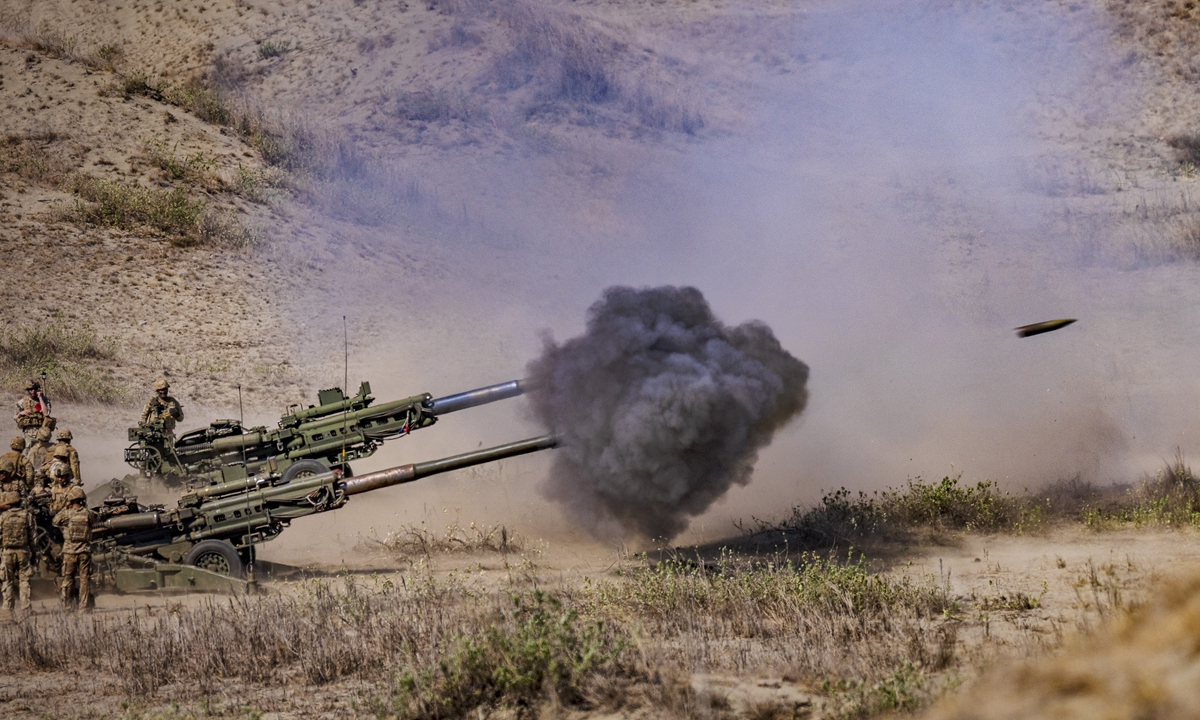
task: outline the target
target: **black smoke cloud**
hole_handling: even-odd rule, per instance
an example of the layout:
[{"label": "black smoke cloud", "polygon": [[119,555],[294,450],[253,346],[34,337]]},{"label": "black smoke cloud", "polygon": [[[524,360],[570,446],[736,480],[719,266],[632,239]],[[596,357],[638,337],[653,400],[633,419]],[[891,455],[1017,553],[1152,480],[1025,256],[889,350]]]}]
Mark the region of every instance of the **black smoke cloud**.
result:
[{"label": "black smoke cloud", "polygon": [[559,345],[547,338],[542,356],[528,365],[529,375],[536,389],[530,397],[535,417],[563,440],[544,490],[547,497],[563,504],[574,521],[591,534],[607,539],[630,535],[651,539],[669,539],[686,529],[690,518],[702,513],[732,486],[748,484],[759,449],[769,444],[774,432],[801,413],[807,401],[808,366],[784,350],[769,327],[755,320],[731,328],[718,321],[700,291],[692,287],[629,288],[610,286],[589,310],[586,334]]}]

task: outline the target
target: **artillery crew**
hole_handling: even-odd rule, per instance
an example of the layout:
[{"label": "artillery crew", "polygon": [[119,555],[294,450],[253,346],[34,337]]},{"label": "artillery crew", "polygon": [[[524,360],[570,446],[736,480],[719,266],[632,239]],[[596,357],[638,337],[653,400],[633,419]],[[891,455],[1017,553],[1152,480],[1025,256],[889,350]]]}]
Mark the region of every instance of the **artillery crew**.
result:
[{"label": "artillery crew", "polygon": [[[69,457],[69,464],[72,472],[72,476],[76,484],[82,485],[79,458],[77,449],[70,444],[74,436],[69,429],[65,428],[58,432],[57,437],[58,443],[54,446],[54,450],[64,447]],[[53,456],[54,451],[50,452]]]},{"label": "artillery crew", "polygon": [[0,493],[15,492],[20,494],[21,481],[16,475],[16,467],[10,460],[4,459],[0,459]]},{"label": "artillery crew", "polygon": [[50,416],[51,408],[50,401],[42,392],[40,384],[37,380],[30,380],[25,387],[27,395],[16,403],[17,412],[13,419],[26,439],[26,445],[32,445],[35,441],[38,430],[52,420]]},{"label": "artillery crew", "polygon": [[3,576],[2,591],[4,610],[11,613],[18,600],[20,609],[25,613],[31,609],[30,578],[32,571],[32,562],[34,531],[34,519],[30,512],[20,506],[21,498],[15,491],[0,494],[0,550],[0,572]]},{"label": "artillery crew", "polygon": [[51,437],[51,429],[43,427],[38,430],[35,440],[32,446],[27,447],[25,453],[32,465],[35,473],[43,473],[43,467],[51,457],[51,453],[53,446],[49,441]]},{"label": "artillery crew", "polygon": [[10,444],[11,451],[1,456],[0,461],[7,461],[11,463],[14,469],[13,476],[19,486],[17,491],[23,497],[32,489],[34,482],[34,472],[31,461],[23,454],[26,446],[25,438],[21,435],[13,438]]},{"label": "artillery crew", "polygon": [[67,507],[59,511],[53,518],[53,525],[61,530],[63,538],[61,568],[59,581],[60,597],[63,609],[69,611],[76,608],[79,612],[87,612],[90,604],[90,581],[92,562],[90,545],[93,525],[96,519],[95,513],[87,508],[86,495],[81,487],[73,486],[67,492]]},{"label": "artillery crew", "polygon": [[181,404],[168,394],[170,386],[167,378],[161,378],[154,383],[155,394],[147,403],[143,411],[139,424],[144,426],[161,420],[163,430],[172,435],[176,423],[183,420],[184,415]]},{"label": "artillery crew", "polygon": [[49,501],[48,509],[51,515],[56,515],[69,505],[68,496],[72,487],[77,487],[71,483],[71,473],[69,465],[60,459],[52,465],[50,472]]}]

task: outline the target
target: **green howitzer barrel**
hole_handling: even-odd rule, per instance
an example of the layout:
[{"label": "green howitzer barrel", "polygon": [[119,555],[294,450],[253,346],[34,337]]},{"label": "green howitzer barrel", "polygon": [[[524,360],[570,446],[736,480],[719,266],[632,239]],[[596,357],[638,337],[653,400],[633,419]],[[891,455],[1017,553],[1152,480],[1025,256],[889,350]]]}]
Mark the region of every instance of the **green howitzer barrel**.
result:
[{"label": "green howitzer barrel", "polygon": [[280,476],[299,463],[306,474],[319,470],[338,470],[350,476],[349,462],[372,455],[385,440],[405,436],[413,431],[433,425],[443,415],[522,395],[526,389],[525,381],[516,380],[437,398],[428,393],[376,405],[368,383],[363,381],[357,394],[347,398],[339,387],[318,392],[318,404],[304,409],[290,408],[274,430],[265,427],[243,428],[240,421],[222,420],[175,437],[156,423],[129,429],[129,439],[134,443],[125,452],[125,460],[145,477],[161,477],[176,486],[222,484],[264,476]]},{"label": "green howitzer barrel", "polygon": [[109,563],[129,562],[130,558],[194,565],[229,575],[239,575],[243,563],[251,560],[254,546],[276,538],[294,519],[341,508],[352,496],[448,472],[552,448],[558,444],[556,437],[547,435],[432,461],[409,464],[348,478],[333,470],[288,478],[250,478],[226,484],[218,494],[207,487],[185,494],[173,510],[162,507],[130,509],[127,502],[121,505],[123,514],[106,515],[104,507],[99,509],[102,518],[93,529],[96,538],[94,551],[99,559]]}]

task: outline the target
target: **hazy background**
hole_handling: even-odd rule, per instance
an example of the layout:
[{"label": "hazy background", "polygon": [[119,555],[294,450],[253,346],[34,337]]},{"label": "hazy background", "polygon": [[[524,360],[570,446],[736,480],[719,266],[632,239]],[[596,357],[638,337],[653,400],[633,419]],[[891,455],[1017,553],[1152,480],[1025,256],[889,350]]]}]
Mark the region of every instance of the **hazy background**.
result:
[{"label": "hazy background", "polygon": [[[777,17],[610,31],[660,33],[654,40],[691,64],[677,96],[714,118],[704,133],[647,137],[602,125],[549,140],[508,135],[506,152],[435,155],[378,152],[406,176],[421,173],[422,209],[383,224],[346,222],[326,240],[301,242],[288,252],[332,263],[294,310],[299,352],[325,387],[342,383],[342,315],[349,316],[351,389],[367,378],[381,401],[425,391],[440,395],[522,376],[545,330],[561,341],[581,332],[586,309],[608,285],[695,285],[726,324],[761,319],[811,370],[809,408],[763,452],[751,485],[732,490],[679,541],[710,539],[732,532],[735,519],[773,516],[839,486],[872,491],[912,476],[994,479],[1015,490],[1078,474],[1097,482],[1129,482],[1175,452],[1196,449],[1198,387],[1190,359],[1200,347],[1191,265],[1176,263],[1145,224],[1131,237],[1136,209],[1167,195],[1190,199],[1192,186],[1138,173],[1114,147],[1138,126],[1140,90],[1109,41],[1107,21],[1091,10],[1056,5],[815,3]],[[538,492],[549,458],[527,457],[380,493],[286,535],[271,549],[286,554],[325,544],[325,532],[342,538],[413,521],[506,522],[531,535],[574,536],[559,514]],[[448,417],[436,427],[393,443],[355,469],[360,472],[539,434],[519,400]],[[1018,340],[1012,327],[1057,317],[1079,317],[1079,323],[1054,334]],[[754,76],[736,77],[718,59],[754,54],[781,58]],[[255,408],[251,417],[273,425],[279,411]],[[230,414],[196,409],[189,421]],[[470,17],[479,33],[489,20]]]}]

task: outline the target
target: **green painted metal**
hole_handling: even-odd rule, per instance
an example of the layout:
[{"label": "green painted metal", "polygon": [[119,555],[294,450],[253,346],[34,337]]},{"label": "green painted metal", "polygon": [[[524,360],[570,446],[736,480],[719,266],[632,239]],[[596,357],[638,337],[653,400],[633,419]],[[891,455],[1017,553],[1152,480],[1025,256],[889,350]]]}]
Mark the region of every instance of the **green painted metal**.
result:
[{"label": "green painted metal", "polygon": [[232,561],[234,552],[244,563],[251,560],[254,546],[275,539],[293,520],[343,507],[352,496],[459,469],[556,447],[556,437],[543,436],[432,461],[405,465],[349,478],[333,471],[298,477],[276,476],[212,485],[185,493],[173,507],[140,505],[128,498],[110,498],[97,509],[99,520],[93,527],[93,552],[98,562],[116,574],[120,583],[142,587],[153,581],[159,589],[170,584],[208,582],[204,576],[173,570],[161,578],[144,573],[165,573],[164,564],[174,568],[199,543],[208,539],[227,543]]},{"label": "green painted metal", "polygon": [[244,428],[238,420],[217,420],[205,428],[191,430],[176,437],[159,423],[130,428],[127,435],[133,444],[125,450],[125,460],[144,478],[158,478],[173,487],[216,485],[230,488],[251,486],[266,477],[280,477],[290,466],[302,460],[315,460],[326,468],[350,475],[349,462],[371,456],[383,442],[433,425],[442,415],[523,394],[525,387],[523,381],[512,381],[436,399],[428,393],[376,405],[368,383],[363,381],[356,395],[347,398],[339,387],[319,391],[317,405],[302,409],[294,406],[280,418],[277,428],[256,427]]}]

